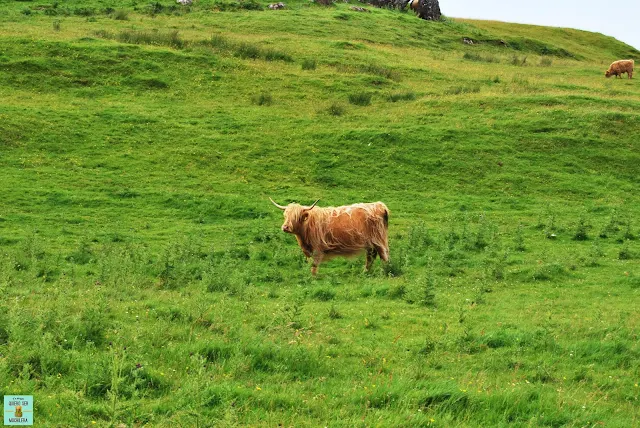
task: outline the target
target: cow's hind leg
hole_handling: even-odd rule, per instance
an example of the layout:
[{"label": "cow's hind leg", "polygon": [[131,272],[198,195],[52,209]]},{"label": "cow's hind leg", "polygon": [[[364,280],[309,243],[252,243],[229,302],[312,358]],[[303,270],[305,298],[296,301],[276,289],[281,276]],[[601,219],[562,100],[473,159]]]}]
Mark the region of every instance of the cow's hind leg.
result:
[{"label": "cow's hind leg", "polygon": [[365,271],[369,271],[372,264],[375,259],[375,258],[378,253],[376,249],[374,248],[368,248],[366,252],[366,260]]},{"label": "cow's hind leg", "polygon": [[388,262],[389,260],[389,251],[388,247],[378,246],[376,246],[375,249],[378,254],[380,257],[384,262]]}]

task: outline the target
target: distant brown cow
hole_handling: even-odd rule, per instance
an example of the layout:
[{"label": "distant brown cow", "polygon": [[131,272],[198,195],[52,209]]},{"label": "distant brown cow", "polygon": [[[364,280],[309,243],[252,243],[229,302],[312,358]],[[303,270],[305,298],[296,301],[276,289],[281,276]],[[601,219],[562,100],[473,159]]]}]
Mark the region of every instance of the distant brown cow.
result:
[{"label": "distant brown cow", "polygon": [[302,251],[306,257],[313,257],[311,274],[316,275],[318,266],[323,260],[336,256],[354,256],[366,250],[366,261],[365,270],[369,270],[377,254],[386,263],[389,259],[388,237],[387,235],[389,210],[383,202],[363,203],[337,207],[316,207],[317,201],[310,206],[303,206],[293,203],[283,207],[269,198],[274,205],[284,211],[284,223],[281,228],[284,232],[294,234]]},{"label": "distant brown cow", "polygon": [[634,60],[619,60],[612,63],[609,68],[605,73],[605,75],[608,79],[611,75],[615,75],[621,78],[623,73],[627,73],[629,79],[631,79],[633,74],[634,66]]}]

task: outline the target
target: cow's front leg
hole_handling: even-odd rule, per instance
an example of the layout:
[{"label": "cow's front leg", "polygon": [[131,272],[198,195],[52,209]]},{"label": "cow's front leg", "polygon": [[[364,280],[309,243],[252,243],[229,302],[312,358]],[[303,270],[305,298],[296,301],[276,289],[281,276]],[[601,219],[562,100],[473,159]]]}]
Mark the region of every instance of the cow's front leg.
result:
[{"label": "cow's front leg", "polygon": [[317,273],[317,269],[320,263],[322,262],[324,255],[322,252],[316,252],[313,256],[312,267],[311,272],[314,277]]},{"label": "cow's front leg", "polygon": [[366,259],[365,272],[370,270],[370,268],[377,254],[377,251],[373,248],[371,248],[366,250]]}]

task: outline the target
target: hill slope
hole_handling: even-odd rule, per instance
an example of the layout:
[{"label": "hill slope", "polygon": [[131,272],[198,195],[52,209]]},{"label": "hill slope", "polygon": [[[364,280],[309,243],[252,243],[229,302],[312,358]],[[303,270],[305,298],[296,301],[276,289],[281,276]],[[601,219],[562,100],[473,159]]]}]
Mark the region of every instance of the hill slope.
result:
[{"label": "hill slope", "polygon": [[[605,67],[619,57],[638,57],[638,51],[612,38],[582,31],[477,21],[424,22],[407,12],[370,8],[368,13],[352,11],[348,2],[326,8],[296,1],[283,11],[259,10],[264,4],[202,1],[189,8],[160,3],[67,1],[52,4],[0,1],[0,181],[4,190],[0,210],[0,312],[0,394],[33,393],[39,402],[36,417],[46,425],[128,424],[324,425],[584,425],[602,422],[629,427],[637,420],[638,328],[638,258],[640,89],[636,79],[604,79]],[[280,203],[321,201],[322,206],[381,199],[391,208],[391,264],[362,275],[362,260],[335,260],[323,265],[314,281],[293,239],[279,231],[282,214],[268,203],[268,195]]]}]

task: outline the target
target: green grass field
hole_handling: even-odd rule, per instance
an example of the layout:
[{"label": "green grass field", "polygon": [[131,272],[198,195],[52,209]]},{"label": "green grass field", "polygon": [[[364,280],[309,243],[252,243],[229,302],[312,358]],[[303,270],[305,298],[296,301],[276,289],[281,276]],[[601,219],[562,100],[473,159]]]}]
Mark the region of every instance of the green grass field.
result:
[{"label": "green grass field", "polygon": [[[33,394],[36,426],[344,426],[468,427],[509,426],[631,427],[640,425],[640,316],[640,146],[640,86],[637,79],[605,79],[604,71],[614,59],[640,58],[638,51],[610,37],[576,30],[457,19],[426,23],[408,12],[369,8],[369,13],[352,11],[348,2],[324,8],[305,1],[288,2],[286,10],[272,11],[258,1],[200,0],[189,8],[165,2],[105,0],[40,2],[0,0],[0,395]],[[363,274],[364,258],[329,260],[315,279],[293,237],[281,232],[282,214],[268,200],[336,205],[382,200],[390,207],[390,263]]]}]

